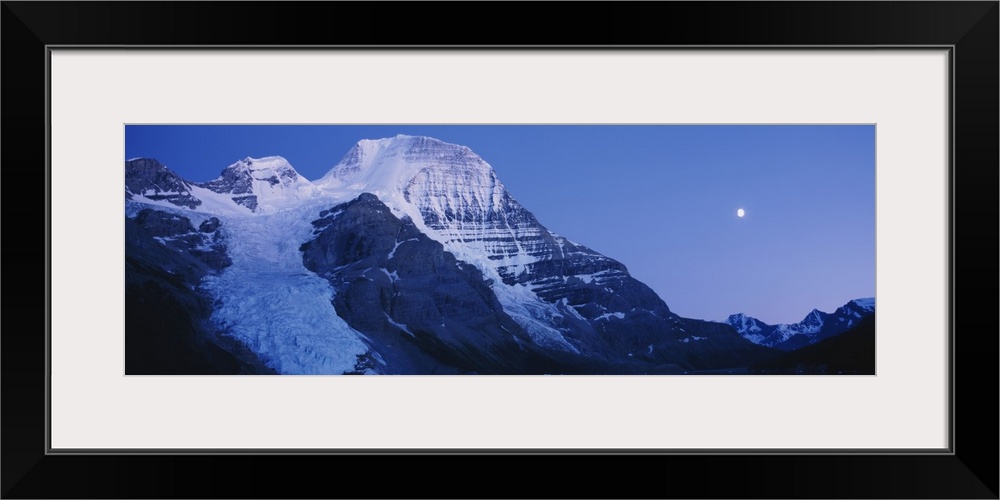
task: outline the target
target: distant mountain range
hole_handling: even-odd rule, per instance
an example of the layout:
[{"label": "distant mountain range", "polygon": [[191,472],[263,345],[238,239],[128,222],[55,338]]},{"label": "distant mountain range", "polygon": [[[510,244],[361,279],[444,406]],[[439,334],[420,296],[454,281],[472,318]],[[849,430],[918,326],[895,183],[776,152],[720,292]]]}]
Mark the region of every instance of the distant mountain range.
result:
[{"label": "distant mountain range", "polygon": [[225,168],[216,180],[198,183],[185,180],[155,159],[137,158],[125,162],[126,264],[126,373],[437,374],[649,374],[744,368],[844,332],[875,310],[873,299],[853,300],[832,315],[815,311],[796,325],[767,325],[741,314],[720,323],[680,317],[621,263],[550,231],[510,195],[490,165],[468,148],[429,137],[400,136],[358,142],[323,178],[309,182],[281,157],[245,158]]},{"label": "distant mountain range", "polygon": [[864,374],[875,375],[877,354],[875,331],[876,319],[874,315],[869,315],[859,321],[850,329],[840,334],[790,352],[754,364],[747,371],[752,374],[812,374],[817,375]]},{"label": "distant mountain range", "polygon": [[802,321],[792,324],[769,325],[757,319],[741,313],[729,316],[725,322],[735,328],[740,335],[753,343],[786,351],[795,350],[840,334],[846,331],[875,312],[875,298],[861,298],[850,301],[832,313],[827,313],[814,309],[806,315]]}]

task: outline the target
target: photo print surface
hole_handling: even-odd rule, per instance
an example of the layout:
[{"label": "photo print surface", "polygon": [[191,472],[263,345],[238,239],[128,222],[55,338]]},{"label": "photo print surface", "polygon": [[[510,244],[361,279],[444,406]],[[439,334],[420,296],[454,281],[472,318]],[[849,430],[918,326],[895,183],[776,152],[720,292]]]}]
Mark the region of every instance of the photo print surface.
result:
[{"label": "photo print surface", "polygon": [[125,375],[291,374],[504,375],[875,375],[875,125],[126,125],[124,161],[125,263]]}]

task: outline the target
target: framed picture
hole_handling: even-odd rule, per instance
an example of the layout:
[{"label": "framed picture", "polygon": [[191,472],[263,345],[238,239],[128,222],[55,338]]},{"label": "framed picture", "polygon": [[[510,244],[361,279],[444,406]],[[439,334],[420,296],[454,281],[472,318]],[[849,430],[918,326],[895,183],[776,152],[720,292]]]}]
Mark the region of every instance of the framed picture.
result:
[{"label": "framed picture", "polygon": [[[440,46],[432,36],[473,12],[466,5],[440,6],[434,19],[373,40],[365,29],[322,35],[331,9],[337,25],[412,18],[428,6],[363,4],[94,4],[8,2],[3,11],[5,70],[25,78],[4,83],[7,186],[45,185],[44,207],[36,194],[8,211],[8,226],[38,236],[43,304],[12,298],[7,305],[45,314],[44,328],[22,331],[9,325],[4,340],[4,496],[301,496],[312,483],[260,478],[253,485],[222,479],[209,494],[194,482],[247,466],[299,470],[307,460],[342,468],[405,467],[422,454],[490,483],[489,496],[525,496],[519,486],[499,484],[464,455],[502,455],[503,475],[544,458],[579,465],[589,484],[550,483],[562,496],[670,496],[678,486],[681,496],[997,497],[997,466],[976,457],[996,456],[995,428],[979,428],[970,415],[996,415],[996,405],[972,395],[962,380],[995,381],[996,336],[962,333],[992,330],[955,301],[996,287],[971,248],[995,248],[997,153],[997,3],[655,4],[671,14],[663,18],[647,5],[609,8],[630,21],[608,24],[621,48],[578,33],[572,46],[518,46],[471,38]],[[134,149],[145,133],[158,156],[179,152],[155,128],[201,137],[206,159],[217,136],[291,137],[289,144],[322,142],[312,133],[353,135],[362,140],[448,134],[488,137],[504,150],[504,135],[571,137],[585,152],[581,130],[616,139],[594,149],[644,149],[633,137],[684,129],[686,137],[655,136],[651,143],[735,145],[706,132],[738,128],[749,155],[777,168],[769,150],[788,158],[806,154],[779,147],[807,143],[815,131],[858,133],[868,177],[831,167],[806,179],[823,188],[800,198],[794,224],[832,224],[806,202],[835,192],[827,205],[850,217],[843,190],[875,193],[873,303],[878,305],[875,370],[855,374],[755,375],[778,365],[734,363],[747,371],[723,375],[693,344],[713,337],[685,331],[671,338],[688,357],[656,358],[663,345],[640,342],[604,363],[546,356],[537,370],[484,359],[464,360],[439,345],[399,358],[400,376],[209,376],[203,368],[177,370],[154,341],[130,359],[133,336],[191,312],[156,310],[165,303],[129,286],[130,225],[139,225],[161,244],[179,239],[142,225],[162,213],[175,222],[178,195],[260,215],[288,200],[193,178],[177,190],[128,177]],[[212,315],[224,310],[250,371],[309,374],[315,366],[254,343],[251,332],[307,298],[253,293],[252,277],[270,291],[276,275],[245,274],[226,289],[220,275]],[[418,329],[426,315],[386,315],[376,327],[346,313],[369,302],[341,303],[331,294],[330,321],[345,321],[369,343],[333,372],[379,373],[388,342],[471,317],[464,309]],[[315,259],[302,275],[325,276],[344,301],[382,279],[371,267]],[[575,310],[583,322],[629,320],[618,299],[570,302],[560,312]],[[556,184],[559,176],[613,190],[598,172],[553,162],[547,198],[571,185]],[[514,342],[545,344],[511,310],[524,304],[498,296]],[[304,175],[300,191],[357,185],[341,164],[325,175]],[[396,233],[428,215],[385,198]],[[744,234],[745,264],[776,280],[754,245],[756,235]],[[718,202],[736,223],[753,221],[754,208],[728,198]],[[245,226],[253,238],[226,240],[231,247],[261,241],[285,226]],[[644,202],[636,188],[620,194],[652,207],[669,179],[656,177]],[[477,270],[516,287],[516,262]],[[752,349],[772,348],[731,322],[725,329]],[[257,165],[303,175],[249,151],[242,167]],[[675,309],[722,301],[718,291],[699,300],[692,290]],[[346,484],[332,496],[368,496],[372,484]],[[574,274],[575,294],[598,281],[599,272]],[[608,20],[606,8],[582,3],[579,16]],[[612,465],[638,473],[634,482],[598,472]],[[414,496],[409,482],[379,492],[378,496]],[[436,484],[423,491],[434,496],[460,494],[456,486]],[[846,225],[813,248],[851,239]],[[318,239],[334,226],[322,216],[310,222]],[[229,267],[260,273],[258,262],[237,263],[229,250]],[[769,177],[753,185],[789,198]],[[815,279],[847,281],[847,268]],[[398,240],[377,262],[390,262],[402,245]],[[712,183],[709,162],[690,162]],[[342,202],[376,204],[379,200],[344,195]],[[805,278],[809,271],[788,261],[787,272]],[[407,270],[383,267],[392,284]],[[633,335],[649,322],[636,322],[617,335]],[[695,17],[718,21],[692,32]],[[565,345],[580,347],[582,337],[570,331]],[[149,205],[170,210],[136,218]],[[216,261],[200,241],[200,262]],[[426,376],[442,365],[455,376]],[[121,489],[124,474],[142,478]],[[183,279],[162,266],[163,279]],[[443,247],[471,262],[460,247]],[[688,316],[713,320],[718,311]],[[150,311],[136,321],[137,303]],[[448,352],[425,362],[427,352]]]}]

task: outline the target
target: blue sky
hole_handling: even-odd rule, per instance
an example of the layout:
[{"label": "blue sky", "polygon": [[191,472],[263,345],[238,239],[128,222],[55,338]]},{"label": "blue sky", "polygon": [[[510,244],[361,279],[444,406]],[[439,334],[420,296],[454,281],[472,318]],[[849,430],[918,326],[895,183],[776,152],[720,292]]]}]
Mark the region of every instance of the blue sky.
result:
[{"label": "blue sky", "polygon": [[[467,146],[490,163],[513,196],[551,230],[624,263],[633,276],[653,288],[674,312],[686,317],[717,320],[741,311],[769,323],[799,322],[813,307],[829,312],[853,298],[875,296],[875,127],[866,125],[816,126],[513,125],[509,126],[278,126],[128,125],[125,156],[156,158],[190,181],[205,181],[217,177],[223,168],[244,157],[283,156],[308,180],[321,178],[359,140],[393,136],[397,134],[424,135]],[[738,207],[747,211],[743,219],[736,216]]]}]

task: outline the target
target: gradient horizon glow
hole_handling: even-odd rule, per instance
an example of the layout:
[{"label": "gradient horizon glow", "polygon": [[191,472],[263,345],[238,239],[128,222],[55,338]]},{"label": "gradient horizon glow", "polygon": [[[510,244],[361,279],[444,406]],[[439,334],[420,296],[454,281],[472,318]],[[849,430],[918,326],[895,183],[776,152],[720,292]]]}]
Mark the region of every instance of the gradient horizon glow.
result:
[{"label": "gradient horizon glow", "polygon": [[799,322],[813,307],[828,313],[852,299],[875,296],[875,125],[450,125],[446,126],[264,125],[125,125],[125,158],[156,158],[189,181],[214,180],[225,167],[245,157],[284,156],[303,177],[314,181],[328,172],[357,141],[405,134],[428,136],[469,147],[491,165],[512,196],[550,230],[625,264],[632,276],[650,286],[675,313],[685,317],[719,321],[739,311],[771,324]]}]

